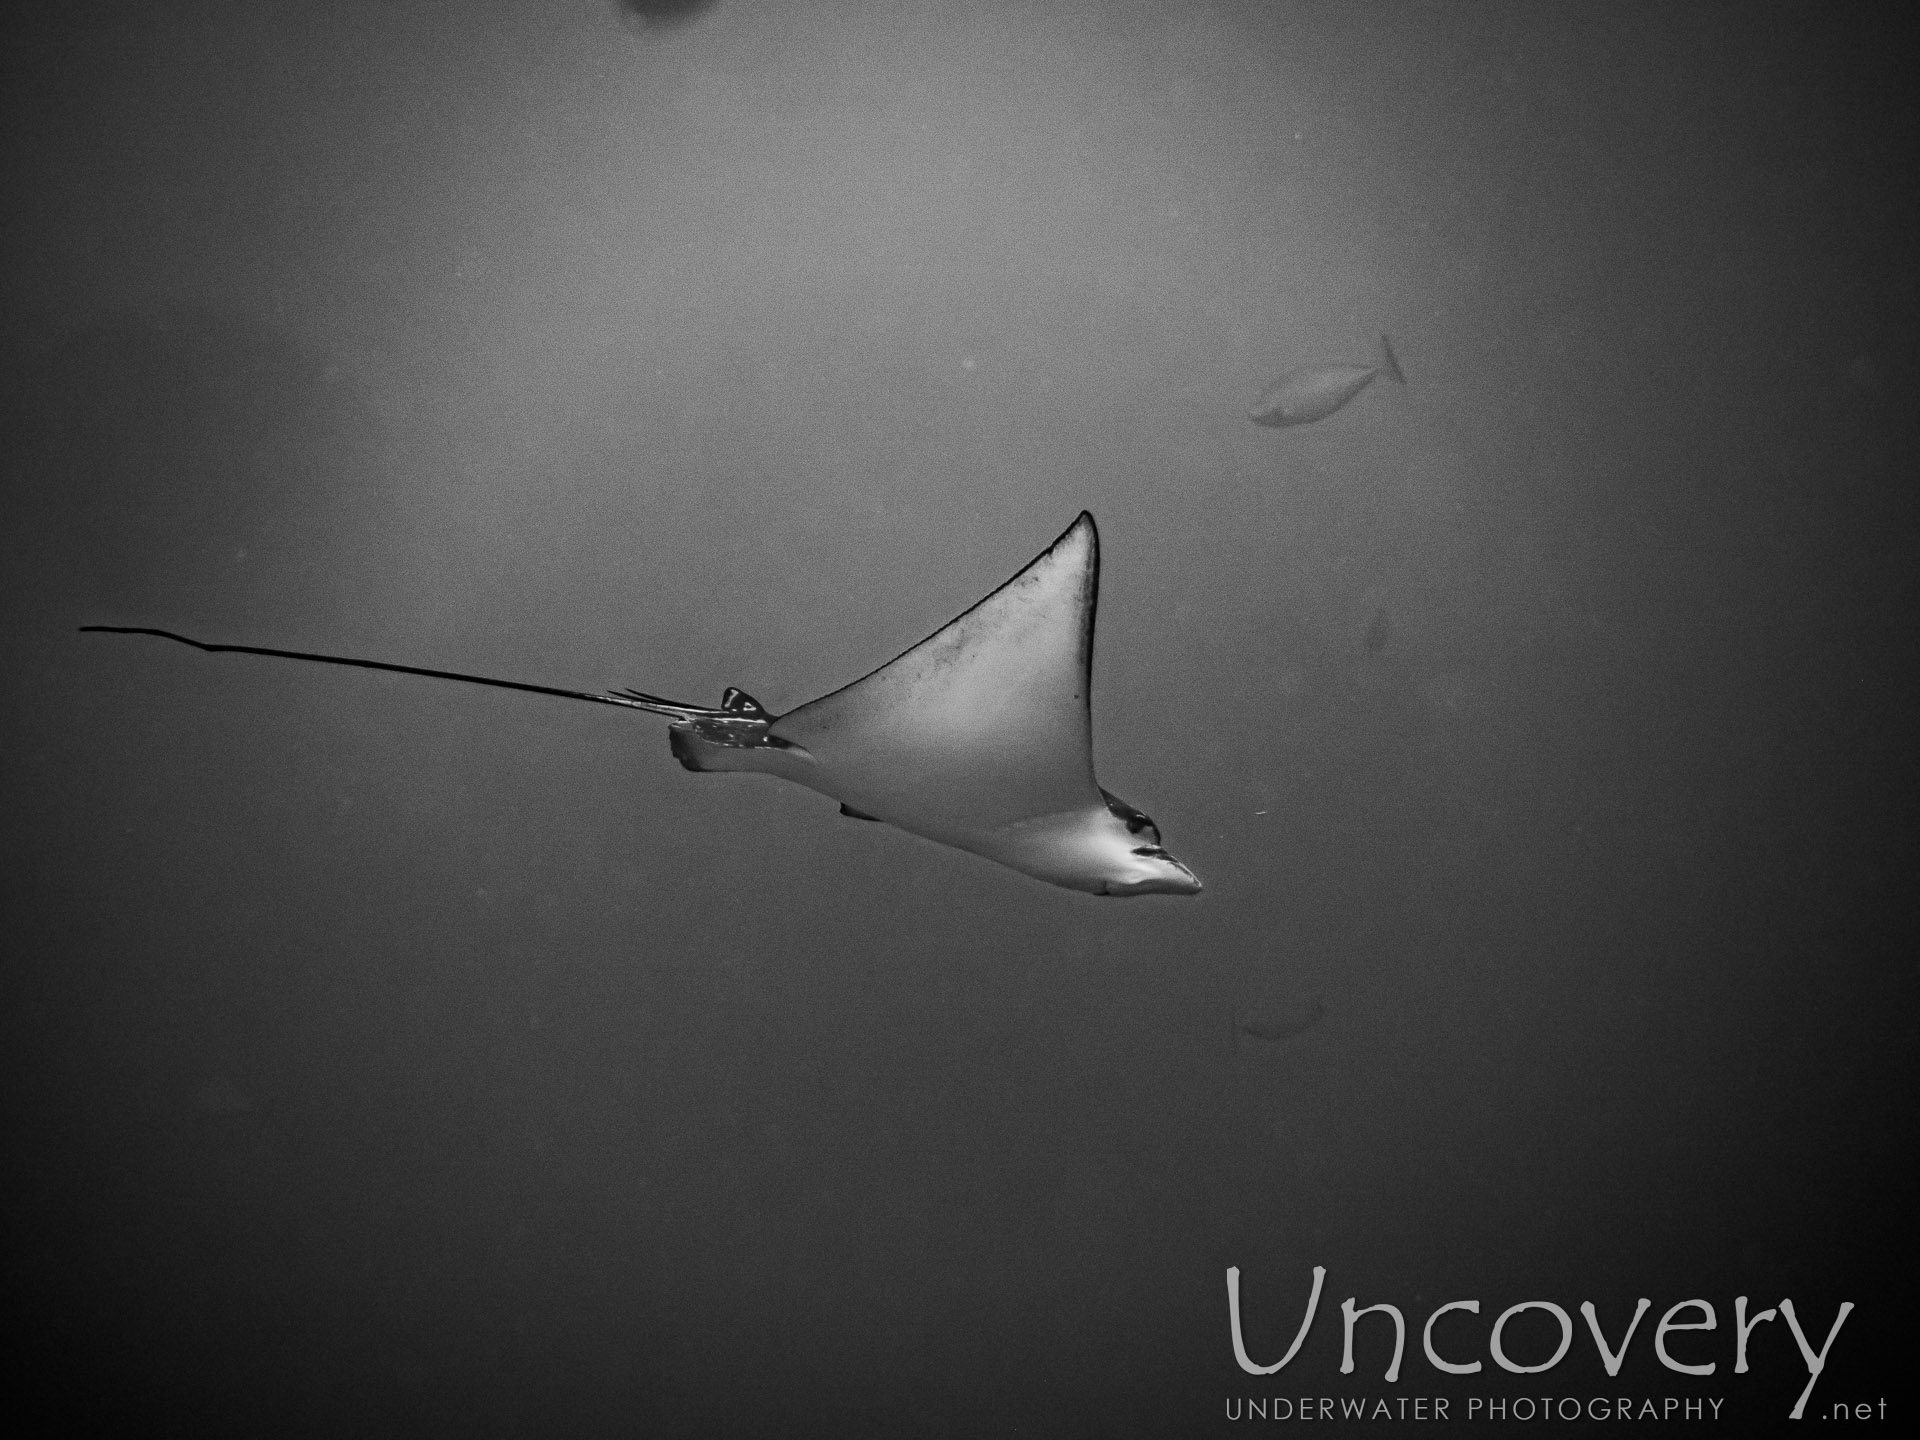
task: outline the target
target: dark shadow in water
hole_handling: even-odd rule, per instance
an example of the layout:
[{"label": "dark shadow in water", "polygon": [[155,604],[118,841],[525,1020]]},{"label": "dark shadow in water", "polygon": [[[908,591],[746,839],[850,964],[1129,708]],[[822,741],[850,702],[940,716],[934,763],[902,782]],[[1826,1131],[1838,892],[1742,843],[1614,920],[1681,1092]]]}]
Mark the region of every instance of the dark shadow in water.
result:
[{"label": "dark shadow in water", "polygon": [[1316,996],[1292,997],[1242,1009],[1236,1017],[1237,1031],[1260,1040],[1278,1041],[1300,1034],[1318,1024],[1326,1013],[1324,1003]]},{"label": "dark shadow in water", "polygon": [[670,28],[687,24],[712,5],[712,0],[617,0],[617,7],[623,14],[636,20],[648,28]]}]

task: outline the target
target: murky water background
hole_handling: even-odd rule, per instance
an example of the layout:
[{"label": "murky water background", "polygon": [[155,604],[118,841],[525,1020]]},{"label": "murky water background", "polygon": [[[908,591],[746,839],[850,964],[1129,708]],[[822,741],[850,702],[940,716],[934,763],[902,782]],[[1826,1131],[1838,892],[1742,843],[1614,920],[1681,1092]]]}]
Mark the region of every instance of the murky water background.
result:
[{"label": "murky water background", "polygon": [[[1902,1182],[1913,1139],[1914,304],[1911,58],[1892,12],[1824,7],[722,4],[672,29],[581,4],[189,6],[9,21],[4,836],[7,1300],[41,1404],[138,1434],[1136,1436],[1210,1433],[1244,1394],[1568,1394],[1724,1395],[1745,1432],[1785,1411],[1807,1374],[1782,1324],[1755,1331],[1750,1375],[1731,1375],[1733,1297],[1792,1298],[1811,1327],[1856,1301],[1815,1402],[1906,1396]],[[1093,901],[836,813],[799,788],[681,771],[657,721],[555,701],[72,633],[99,622],[713,703],[733,683],[780,711],[865,673],[1000,583],[1086,506],[1105,540],[1094,704],[1101,781],[1150,813],[1209,888],[1198,900]],[[1656,1302],[1615,1382],[1583,1333],[1550,1376],[1442,1377],[1410,1346],[1394,1387],[1383,1320],[1361,1322],[1358,1374],[1341,1377],[1338,1303],[1483,1301],[1445,1323],[1468,1359],[1508,1304],[1594,1300],[1614,1336],[1641,1294]],[[1369,359],[1386,330],[1407,372],[1312,426],[1263,431],[1245,409],[1286,368]],[[1318,1329],[1283,1376],[1253,1382],[1232,1361],[1222,1276],[1241,1267],[1254,1355],[1284,1350],[1317,1263],[1330,1269]],[[1650,1353],[1658,1315],[1700,1295],[1721,1328],[1669,1342],[1720,1371],[1684,1378]],[[1316,1022],[1267,1040],[1235,1019],[1318,1003]]]}]

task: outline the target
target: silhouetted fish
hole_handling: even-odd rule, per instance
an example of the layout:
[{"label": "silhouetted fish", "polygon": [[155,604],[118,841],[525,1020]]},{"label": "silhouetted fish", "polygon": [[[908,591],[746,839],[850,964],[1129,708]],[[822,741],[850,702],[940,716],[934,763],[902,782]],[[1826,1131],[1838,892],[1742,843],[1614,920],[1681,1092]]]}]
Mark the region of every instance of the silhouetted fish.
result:
[{"label": "silhouetted fish", "polygon": [[1375,366],[1327,365],[1301,367],[1285,373],[1249,412],[1249,418],[1259,425],[1276,428],[1305,424],[1325,418],[1341,408],[1383,371],[1402,386],[1407,383],[1386,335],[1379,336],[1381,355]]},{"label": "silhouetted fish", "polygon": [[1316,996],[1277,1002],[1243,1010],[1236,1018],[1237,1029],[1246,1034],[1262,1040],[1277,1041],[1299,1034],[1317,1025],[1326,1013],[1324,1003]]},{"label": "silhouetted fish", "polygon": [[1376,655],[1382,652],[1388,643],[1389,635],[1389,622],[1387,613],[1384,608],[1377,608],[1365,632],[1364,643],[1367,653]]}]

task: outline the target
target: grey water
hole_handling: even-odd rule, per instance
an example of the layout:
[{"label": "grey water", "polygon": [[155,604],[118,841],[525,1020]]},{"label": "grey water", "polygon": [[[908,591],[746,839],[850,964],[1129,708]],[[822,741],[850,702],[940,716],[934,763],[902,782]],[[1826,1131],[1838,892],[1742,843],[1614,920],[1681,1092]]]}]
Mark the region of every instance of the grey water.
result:
[{"label": "grey water", "polygon": [[[1271,1396],[1498,1398],[1720,1398],[1741,1434],[1781,1420],[1809,1377],[1784,1319],[1759,1325],[1735,1374],[1735,1299],[1794,1305],[1814,1344],[1854,1301],[1809,1403],[1911,1401],[1907,1166],[1914,1142],[1915,312],[1912,47],[1893,7],[991,3],[49,6],[6,22],[5,421],[0,521],[4,1301],[23,1408],[88,1433],[323,1436],[1171,1436],[1235,1431],[1226,1404]],[[822,797],[760,777],[688,774],[653,717],[547,698],[77,632],[97,624],[712,704],[739,685],[777,713],[866,674],[1011,576],[1085,507],[1101,525],[1093,735],[1101,783],[1151,815],[1204,894],[1101,901],[840,814]],[[1405,372],[1310,425],[1263,430],[1245,415],[1276,374],[1371,359],[1386,332]],[[1494,1318],[1527,1300],[1558,1303],[1577,1332],[1553,1371],[1514,1375],[1488,1349]],[[1248,1352],[1278,1360],[1324,1265],[1319,1318],[1286,1370],[1256,1379],[1234,1360],[1224,1284],[1239,1268]],[[1610,1378],[1578,1312],[1592,1300],[1613,1342],[1643,1295],[1654,1304]],[[1665,1337],[1680,1373],[1655,1355],[1653,1327],[1689,1298],[1715,1306],[1717,1329]],[[1340,1301],[1405,1312],[1401,1378],[1384,1315],[1363,1317],[1343,1375]],[[1509,1351],[1539,1364],[1557,1333],[1538,1309],[1510,1323]],[[1425,1317],[1458,1298],[1434,1342],[1480,1373],[1443,1374],[1422,1353]]]}]

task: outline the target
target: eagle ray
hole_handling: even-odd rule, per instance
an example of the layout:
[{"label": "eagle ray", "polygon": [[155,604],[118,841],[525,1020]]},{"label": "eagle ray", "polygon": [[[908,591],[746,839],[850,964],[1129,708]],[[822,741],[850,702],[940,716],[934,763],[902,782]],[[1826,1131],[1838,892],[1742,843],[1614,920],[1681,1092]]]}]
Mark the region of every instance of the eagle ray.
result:
[{"label": "eagle ray", "polygon": [[1098,530],[1085,511],[1048,549],[1006,583],[930,636],[859,680],[777,717],[737,687],[727,689],[718,708],[686,704],[636,690],[592,692],[314,652],[203,642],[171,631],[145,627],[85,626],[84,631],[158,636],[216,653],[242,653],[411,674],[625,707],[668,717],[671,751],[689,771],[756,771],[792,781],[838,801],[845,816],[882,822],[1053,884],[1100,895],[1193,894],[1202,884],[1165,849],[1152,819],[1098,786],[1091,747],[1091,667],[1099,563]]}]

